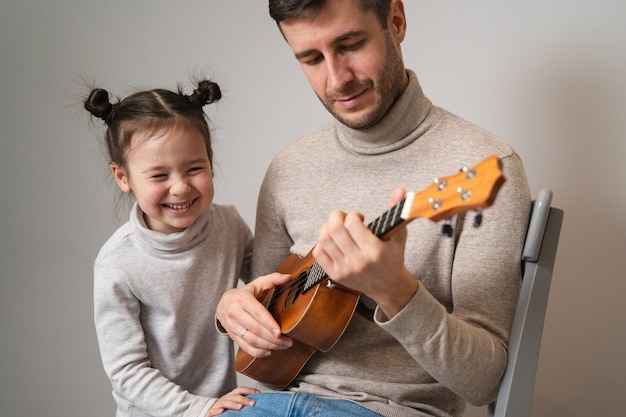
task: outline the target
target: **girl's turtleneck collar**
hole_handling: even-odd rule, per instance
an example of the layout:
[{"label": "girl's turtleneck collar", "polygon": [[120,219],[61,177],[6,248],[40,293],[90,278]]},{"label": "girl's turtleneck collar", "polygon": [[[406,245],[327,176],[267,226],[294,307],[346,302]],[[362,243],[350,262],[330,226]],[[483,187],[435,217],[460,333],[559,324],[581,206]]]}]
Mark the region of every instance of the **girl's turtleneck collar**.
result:
[{"label": "girl's turtleneck collar", "polygon": [[387,153],[404,147],[416,140],[427,126],[420,126],[432,109],[432,102],[424,95],[416,75],[413,71],[406,69],[409,80],[408,84],[404,92],[392,106],[382,120],[372,127],[364,130],[353,129],[336,120],[334,123],[337,136],[342,145],[352,152],[359,154],[373,155]]},{"label": "girl's turtleneck collar", "polygon": [[195,246],[207,237],[209,228],[211,227],[211,208],[207,209],[193,224],[181,232],[166,234],[148,229],[144,220],[142,211],[135,201],[132,208],[129,221],[130,227],[137,239],[141,242],[142,246],[150,251],[160,253],[179,253],[187,250]]}]

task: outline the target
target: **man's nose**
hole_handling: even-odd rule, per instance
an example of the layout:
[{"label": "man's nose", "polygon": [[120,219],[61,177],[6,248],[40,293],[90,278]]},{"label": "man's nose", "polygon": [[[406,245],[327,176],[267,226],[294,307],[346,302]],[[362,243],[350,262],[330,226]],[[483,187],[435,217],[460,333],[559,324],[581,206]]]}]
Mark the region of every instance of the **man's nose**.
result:
[{"label": "man's nose", "polygon": [[341,91],[347,84],[353,80],[354,76],[346,60],[341,57],[334,57],[326,60],[327,74],[327,82],[330,89],[334,91]]}]

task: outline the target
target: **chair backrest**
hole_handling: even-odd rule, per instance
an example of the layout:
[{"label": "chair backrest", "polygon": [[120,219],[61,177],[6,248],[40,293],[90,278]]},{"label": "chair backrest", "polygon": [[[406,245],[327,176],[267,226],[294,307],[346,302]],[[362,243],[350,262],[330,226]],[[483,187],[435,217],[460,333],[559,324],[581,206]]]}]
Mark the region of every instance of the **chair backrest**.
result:
[{"label": "chair backrest", "polygon": [[530,417],[538,359],[548,298],[563,216],[563,210],[551,206],[552,198],[552,190],[542,189],[533,203],[531,215],[522,257],[523,279],[508,348],[508,363],[501,384],[496,402],[488,407],[488,417]]}]

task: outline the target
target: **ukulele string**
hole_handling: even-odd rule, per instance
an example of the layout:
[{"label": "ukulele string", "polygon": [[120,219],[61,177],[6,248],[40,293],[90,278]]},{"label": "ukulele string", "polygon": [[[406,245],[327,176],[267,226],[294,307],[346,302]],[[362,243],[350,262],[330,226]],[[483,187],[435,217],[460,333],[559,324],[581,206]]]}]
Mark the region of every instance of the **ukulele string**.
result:
[{"label": "ukulele string", "polygon": [[[275,288],[274,292],[266,308],[271,311],[275,306],[278,298],[286,291],[290,292],[295,290],[297,295],[307,291],[315,285],[323,280],[327,276],[325,272],[317,262],[314,262],[308,272],[301,274],[293,280],[288,283],[282,285]],[[312,273],[315,273],[317,277],[313,281],[309,283]]]}]

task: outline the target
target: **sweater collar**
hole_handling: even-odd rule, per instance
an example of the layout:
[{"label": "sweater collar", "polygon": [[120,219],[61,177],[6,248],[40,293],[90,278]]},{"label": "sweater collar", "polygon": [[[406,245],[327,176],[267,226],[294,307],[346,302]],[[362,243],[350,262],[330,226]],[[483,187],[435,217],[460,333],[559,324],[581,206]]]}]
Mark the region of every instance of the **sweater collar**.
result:
[{"label": "sweater collar", "polygon": [[144,220],[142,211],[135,201],[131,211],[129,223],[132,231],[141,244],[151,252],[164,253],[178,253],[183,252],[197,245],[205,239],[211,226],[211,222],[210,209],[205,211],[191,226],[180,232],[168,234],[151,230],[147,226]]},{"label": "sweater collar", "polygon": [[336,120],[334,124],[337,136],[342,145],[353,153],[371,155],[387,153],[404,147],[416,140],[427,128],[421,125],[432,109],[432,102],[424,95],[416,75],[412,70],[406,69],[409,78],[409,82],[404,92],[380,122],[370,128],[362,130],[353,129]]}]

